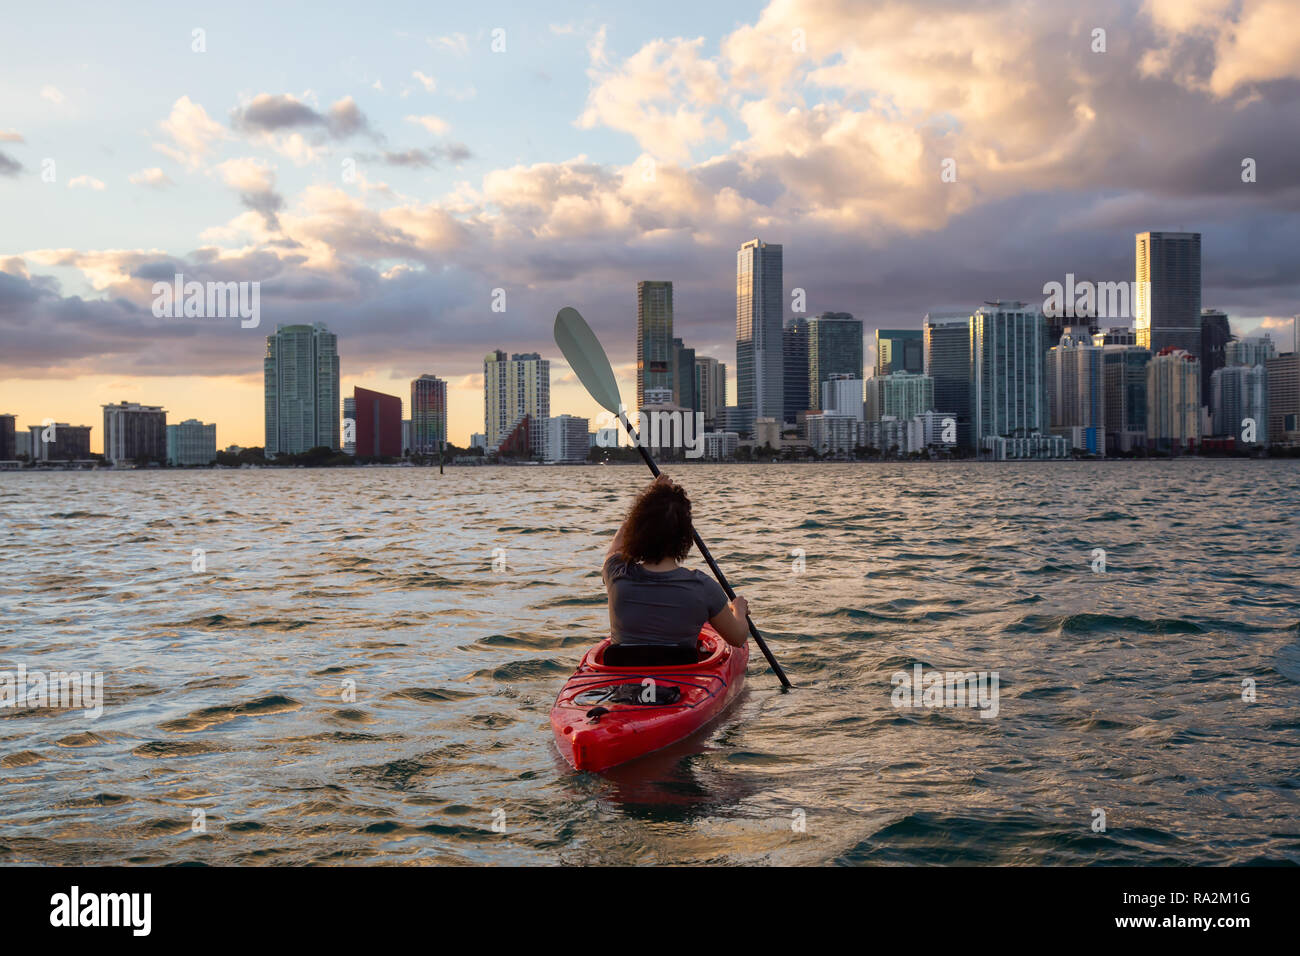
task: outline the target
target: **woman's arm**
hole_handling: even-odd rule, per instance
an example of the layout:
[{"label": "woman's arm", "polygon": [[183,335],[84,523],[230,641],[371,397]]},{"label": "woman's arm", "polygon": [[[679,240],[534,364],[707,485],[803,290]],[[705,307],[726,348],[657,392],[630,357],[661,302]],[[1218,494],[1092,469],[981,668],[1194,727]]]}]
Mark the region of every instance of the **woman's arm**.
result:
[{"label": "woman's arm", "polygon": [[617,554],[621,554],[625,539],[625,533],[627,526],[626,518],[617,531],[606,552],[606,559],[612,555]]},{"label": "woman's arm", "polygon": [[712,618],[709,622],[728,643],[734,646],[743,646],[749,638],[748,619],[748,603],[744,597],[737,595],[731,603]]}]

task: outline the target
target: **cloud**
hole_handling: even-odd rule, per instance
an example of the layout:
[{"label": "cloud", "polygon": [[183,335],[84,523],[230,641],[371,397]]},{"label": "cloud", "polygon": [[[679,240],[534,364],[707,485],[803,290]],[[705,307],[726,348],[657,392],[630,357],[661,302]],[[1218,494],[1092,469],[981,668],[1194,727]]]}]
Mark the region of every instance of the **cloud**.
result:
[{"label": "cloud", "polygon": [[227,138],[227,134],[220,124],[210,118],[203,106],[190,100],[188,96],[183,96],[176,100],[167,119],[160,122],[159,127],[169,135],[175,145],[154,143],[154,148],[190,169],[201,168],[217,142]]},{"label": "cloud", "polygon": [[158,166],[144,169],[130,175],[129,180],[132,184],[160,188],[175,184]]},{"label": "cloud", "polygon": [[60,104],[64,102],[66,97],[59,89],[52,85],[46,85],[41,88],[40,94],[41,98],[56,104]]},{"label": "cloud", "polygon": [[419,81],[424,88],[426,92],[431,94],[435,92],[436,86],[436,81],[434,77],[425,74],[418,70],[412,72],[412,77]]},{"label": "cloud", "polygon": [[24,167],[15,159],[3,151],[0,151],[0,176],[16,177],[22,172]]},{"label": "cloud", "polygon": [[1188,88],[1209,90],[1214,96],[1224,99],[1256,83],[1300,79],[1300,32],[1296,28],[1296,8],[1291,0],[1146,0],[1144,11],[1155,26],[1161,43],[1143,56],[1142,69],[1150,76],[1171,76]]},{"label": "cloud", "polygon": [[267,135],[290,131],[312,130],[334,139],[344,139],[356,134],[371,132],[369,122],[351,96],[337,101],[323,114],[290,94],[262,94],[257,95],[247,104],[232,111],[231,124],[236,130]]},{"label": "cloud", "polygon": [[68,184],[68,188],[87,188],[97,191],[102,191],[106,189],[105,183],[96,178],[83,174],[72,178]]},{"label": "cloud", "polygon": [[441,135],[449,130],[449,124],[445,121],[434,115],[409,115],[404,119],[408,122],[422,126],[430,133],[436,135]]},{"label": "cloud", "polygon": [[461,56],[467,55],[469,51],[468,38],[463,34],[458,32],[448,35],[428,38],[429,45],[440,51],[452,53]]},{"label": "cloud", "polygon": [[0,142],[7,142],[24,143],[24,137],[15,130],[0,130]]},{"label": "cloud", "polygon": [[[144,375],[185,367],[212,374],[256,373],[261,350],[216,328],[141,325],[148,275],[167,270],[259,279],[279,321],[324,321],[343,336],[350,363],[411,362],[413,336],[438,349],[449,375],[472,371],[487,346],[553,351],[549,330],[558,303],[577,302],[625,363],[630,357],[629,312],[638,278],[673,278],[680,334],[695,345],[733,340],[735,249],[753,236],[785,245],[785,289],[804,288],[810,311],[851,311],[873,327],[917,327],[926,310],[995,298],[1038,298],[1044,281],[1074,273],[1108,280],[1131,279],[1134,232],[1180,226],[1204,233],[1204,301],[1239,319],[1288,315],[1300,295],[1293,254],[1300,239],[1300,106],[1292,79],[1244,79],[1231,60],[1268,4],[1203,2],[1155,12],[1116,0],[1099,0],[1095,18],[1108,26],[1108,53],[1092,54],[1088,22],[1056,5],[999,0],[855,3],[848,0],[776,0],[723,37],[654,39],[618,56],[598,29],[587,43],[590,90],[564,151],[499,163],[439,196],[410,198],[375,182],[344,190],[324,175],[282,196],[273,166],[249,157],[214,167],[244,206],[228,221],[194,223],[204,247],[182,255],[146,250],[36,250],[24,262],[81,271],[103,299],[61,296],[50,275],[12,276],[0,306],[0,335],[19,344],[0,361],[43,369],[131,368]],[[246,105],[236,128],[303,162],[368,126],[355,103],[321,112],[307,94]],[[358,155],[383,166],[420,171],[469,154],[459,143]],[[509,311],[486,330],[481,317],[495,287],[509,291]],[[627,133],[622,154],[586,140],[596,130]],[[1259,182],[1240,182],[1242,153],[1259,161]],[[188,146],[170,137],[185,155],[216,144],[216,134],[200,135]],[[411,117],[431,135],[444,135],[442,123]],[[1142,57],[1171,50],[1166,70]],[[1281,72],[1262,54],[1254,74]],[[947,158],[955,162],[956,182],[940,178]]]},{"label": "cloud", "polygon": [[278,232],[282,229],[277,215],[284,207],[284,198],[275,191],[275,176],[274,169],[260,160],[249,158],[230,159],[218,165],[216,170],[226,184],[238,191],[242,205],[262,216],[267,232]]},{"label": "cloud", "polygon": [[[394,166],[435,168],[439,166],[443,160],[457,164],[469,158],[471,153],[463,144],[454,143],[443,146],[437,146],[424,149],[414,148],[403,151],[385,151],[377,157],[383,163]],[[367,159],[376,157],[361,157]]]},{"label": "cloud", "polygon": [[591,66],[587,73],[593,82],[584,111],[576,123],[585,130],[601,125],[631,134],[645,151],[679,160],[687,158],[693,145],[710,140],[719,140],[726,136],[726,124],[712,112],[722,102],[725,86],[716,63],[700,55],[704,38],[651,41],[615,69],[607,66],[603,31],[590,49]]}]

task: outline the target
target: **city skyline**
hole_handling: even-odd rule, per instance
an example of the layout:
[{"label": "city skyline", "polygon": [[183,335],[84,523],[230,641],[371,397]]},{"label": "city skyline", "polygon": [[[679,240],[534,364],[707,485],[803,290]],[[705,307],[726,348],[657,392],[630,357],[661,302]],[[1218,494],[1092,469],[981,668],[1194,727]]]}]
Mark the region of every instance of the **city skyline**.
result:
[{"label": "city skyline", "polygon": [[[1300,151],[1299,57],[1275,56],[1263,44],[1290,35],[1271,4],[1102,5],[1103,48],[1072,12],[996,2],[963,12],[953,29],[983,58],[954,57],[939,34],[893,29],[905,5],[719,3],[708,8],[673,3],[603,15],[576,3],[503,14],[499,26],[470,11],[449,11],[433,30],[418,5],[399,5],[339,35],[321,21],[295,22],[293,48],[275,42],[255,8],[236,3],[194,24],[159,4],[149,32],[71,11],[24,10],[25,43],[7,50],[0,104],[0,316],[0,406],[29,420],[87,420],[79,409],[126,400],[165,405],[180,419],[218,417],[223,442],[260,443],[262,387],[247,358],[275,325],[324,323],[347,344],[340,392],[359,386],[397,393],[430,368],[447,381],[451,439],[463,443],[476,426],[482,355],[489,349],[549,352],[549,325],[559,305],[579,304],[608,344],[625,396],[634,394],[629,288],[645,276],[671,277],[686,345],[726,363],[735,388],[734,287],[720,266],[753,235],[784,246],[785,291],[805,290],[807,316],[838,309],[862,318],[866,336],[881,328],[918,329],[924,313],[991,297],[1033,301],[1042,282],[1074,274],[1128,282],[1134,233],[1195,228],[1204,235],[1203,304],[1227,311],[1238,334],[1265,328],[1286,342],[1300,292],[1292,261],[1300,228],[1292,157]],[[202,282],[261,282],[260,324],[154,315],[151,286],[180,274]],[[597,411],[558,363],[554,407],[589,417]],[[137,82],[144,63],[167,81]]]}]

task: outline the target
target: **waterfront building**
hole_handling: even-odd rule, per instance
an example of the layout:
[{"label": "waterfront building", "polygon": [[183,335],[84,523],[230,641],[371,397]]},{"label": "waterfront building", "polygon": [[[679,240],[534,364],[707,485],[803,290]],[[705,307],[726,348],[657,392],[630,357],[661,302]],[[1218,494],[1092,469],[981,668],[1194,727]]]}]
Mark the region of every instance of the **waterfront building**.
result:
[{"label": "waterfront building", "polygon": [[1039,309],[1017,301],[990,301],[978,308],[971,317],[971,389],[972,433],[977,449],[986,450],[986,438],[1046,433],[1050,426],[1045,368],[1047,346],[1045,318]]},{"label": "waterfront building", "polygon": [[1200,387],[1199,362],[1194,355],[1171,346],[1154,356],[1147,366],[1147,402],[1148,408],[1147,437],[1148,445],[1156,450],[1173,452],[1194,451],[1201,436]]},{"label": "waterfront building", "polygon": [[1107,345],[1102,348],[1102,408],[1106,454],[1111,455],[1130,452],[1146,446],[1147,410],[1147,366],[1151,359],[1151,350],[1135,345]]},{"label": "waterfront building", "polygon": [[[496,350],[485,357],[484,366],[485,398],[485,432],[488,452],[498,451],[507,437],[515,438],[510,447],[516,454],[520,448],[520,436],[527,431],[527,457],[544,457],[546,436],[545,423],[550,419],[549,382],[549,360],[542,359],[538,353],[517,353],[508,357],[504,351]],[[521,431],[520,424],[526,416],[533,426]]]},{"label": "waterfront building", "polygon": [[[1218,369],[1212,375],[1213,436],[1232,436],[1237,443],[1267,445],[1269,417],[1267,375],[1265,366],[1232,365]],[[1253,441],[1246,440],[1253,431]]]},{"label": "waterfront building", "polygon": [[321,446],[339,450],[340,387],[337,337],[321,324],[277,325],[277,331],[266,339],[267,347],[264,362],[265,454],[269,458],[281,453],[296,454]]},{"label": "waterfront building", "polygon": [[752,434],[753,422],[757,417],[784,418],[783,310],[784,306],[783,247],[756,238],[743,244],[737,254],[736,298],[737,302],[737,406],[739,414],[734,431],[747,436]]},{"label": "waterfront building", "polygon": [[834,377],[850,376],[860,381],[864,378],[863,323],[846,312],[823,312],[808,321],[808,410],[822,410],[823,386]]},{"label": "waterfront building", "polygon": [[432,455],[440,453],[447,439],[447,383],[434,374],[424,374],[410,383],[410,439],[404,439],[403,448],[413,454]]},{"label": "waterfront building", "polygon": [[1136,235],[1135,262],[1137,301],[1135,321],[1137,345],[1151,349],[1156,356],[1168,348],[1180,349],[1199,360],[1201,348],[1201,234],[1188,232],[1144,232]]},{"label": "waterfront building", "polygon": [[590,449],[588,428],[590,420],[567,414],[562,414],[548,419],[546,460],[569,463],[582,462],[587,459]]},{"label": "waterfront building", "polygon": [[402,403],[399,397],[355,386],[353,395],[356,409],[356,457],[361,460],[376,458],[401,458],[403,453],[402,426]]},{"label": "waterfront building", "polygon": [[726,407],[726,366],[715,358],[696,355],[695,366],[697,410],[703,413],[706,427],[712,430],[722,422]]},{"label": "waterfront building", "polygon": [[926,315],[923,329],[924,373],[933,380],[933,400],[936,407],[949,410],[957,422],[958,443],[965,447],[971,447],[971,414],[970,311],[965,313],[947,312],[932,312]]},{"label": "waterfront building", "polygon": [[168,464],[174,466],[207,466],[215,461],[217,452],[216,427],[215,423],[204,423],[196,419],[189,419],[180,423],[166,426],[166,456]]},{"label": "waterfront building", "polygon": [[637,285],[637,362],[636,399],[638,408],[667,401],[673,401],[675,373],[673,331],[673,286],[671,281],[639,281]]},{"label": "waterfront building", "polygon": [[114,466],[132,465],[141,462],[163,464],[167,459],[166,411],[161,407],[123,401],[118,404],[103,405],[104,445],[104,459]]}]

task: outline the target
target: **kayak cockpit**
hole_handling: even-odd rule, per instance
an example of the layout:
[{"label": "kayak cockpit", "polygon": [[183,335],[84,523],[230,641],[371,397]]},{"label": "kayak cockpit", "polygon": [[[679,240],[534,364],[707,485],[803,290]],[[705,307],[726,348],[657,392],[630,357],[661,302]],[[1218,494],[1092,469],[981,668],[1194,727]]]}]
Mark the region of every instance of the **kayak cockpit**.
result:
[{"label": "kayak cockpit", "polygon": [[607,638],[587,652],[583,665],[592,669],[616,673],[630,671],[663,670],[667,671],[709,668],[717,666],[731,651],[730,645],[710,626],[706,624],[700,633],[696,646],[697,656],[695,661],[680,664],[647,666],[617,666],[607,665],[604,660],[606,649],[611,646],[611,641]]}]

